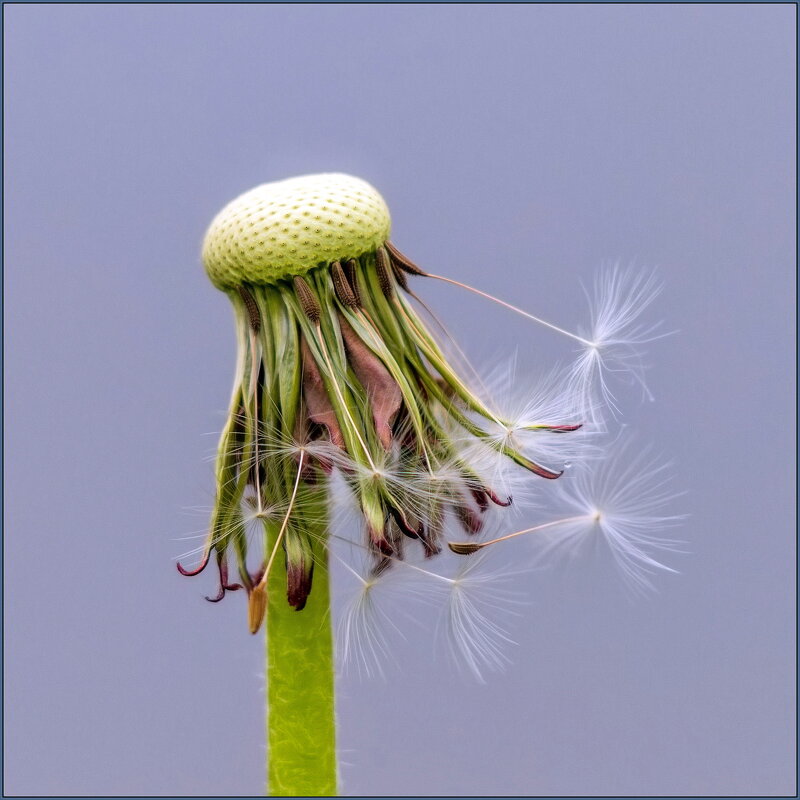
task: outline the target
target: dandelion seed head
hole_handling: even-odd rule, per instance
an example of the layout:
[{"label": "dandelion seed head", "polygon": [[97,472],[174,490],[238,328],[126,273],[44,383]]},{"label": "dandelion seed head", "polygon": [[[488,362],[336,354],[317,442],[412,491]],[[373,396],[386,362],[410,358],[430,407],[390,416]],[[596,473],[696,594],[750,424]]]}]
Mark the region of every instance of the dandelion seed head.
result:
[{"label": "dandelion seed head", "polygon": [[[651,555],[656,543],[646,525],[661,521],[642,477],[622,470],[616,490],[599,497],[595,481],[590,500],[584,485],[599,451],[603,404],[617,411],[609,379],[622,369],[643,383],[642,347],[656,335],[640,321],[660,289],[653,276],[616,267],[597,276],[591,330],[582,338],[546,322],[547,327],[582,343],[582,351],[572,368],[551,370],[536,380],[519,368],[516,357],[497,359],[492,370],[477,370],[439,322],[432,331],[419,307],[429,311],[408,281],[437,275],[421,270],[390,242],[390,216],[381,195],[364,181],[337,173],[263,184],[233,200],[211,223],[203,247],[203,263],[213,284],[228,295],[234,311],[238,348],[228,416],[220,436],[215,466],[216,492],[206,541],[192,552],[197,565],[182,574],[197,574],[209,563],[216,563],[220,586],[213,602],[240,588],[248,598],[248,627],[257,632],[268,604],[279,600],[268,578],[274,563],[285,565],[286,603],[301,612],[312,589],[313,574],[334,559],[355,589],[341,617],[341,650],[366,673],[372,673],[399,629],[388,600],[406,610],[410,602],[437,599],[442,613],[440,628],[456,661],[476,677],[506,662],[508,606],[503,576],[485,569],[487,545],[522,533],[499,535],[510,516],[541,507],[541,499],[563,483],[560,496],[583,522],[564,524],[562,543],[591,528],[605,541],[626,576],[641,584],[650,570],[662,568]],[[460,547],[444,547],[457,531],[468,541]],[[644,492],[635,509],[626,492]]]},{"label": "dandelion seed head", "polygon": [[[324,261],[359,256],[380,246],[388,237],[391,223],[388,209],[381,195],[368,182],[339,172],[296,177],[264,184],[247,191],[226,205],[213,220],[206,234],[203,246],[203,260],[210,278],[217,288],[227,289],[244,283],[267,283],[305,273]],[[335,254],[333,258],[325,257],[329,251]]]}]

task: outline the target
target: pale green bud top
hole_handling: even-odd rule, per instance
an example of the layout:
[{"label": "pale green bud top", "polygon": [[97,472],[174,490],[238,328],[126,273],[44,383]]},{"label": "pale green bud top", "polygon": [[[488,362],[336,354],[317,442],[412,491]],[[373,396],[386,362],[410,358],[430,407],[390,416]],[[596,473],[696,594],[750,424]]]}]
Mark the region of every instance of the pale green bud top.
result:
[{"label": "pale green bud top", "polygon": [[388,239],[391,225],[389,211],[381,195],[367,182],[345,174],[329,173],[305,176],[263,184],[241,195],[224,207],[211,223],[204,240],[202,256],[207,273],[217,289],[227,290],[244,284],[270,284],[305,273],[320,265],[358,257],[368,252],[373,252]]}]

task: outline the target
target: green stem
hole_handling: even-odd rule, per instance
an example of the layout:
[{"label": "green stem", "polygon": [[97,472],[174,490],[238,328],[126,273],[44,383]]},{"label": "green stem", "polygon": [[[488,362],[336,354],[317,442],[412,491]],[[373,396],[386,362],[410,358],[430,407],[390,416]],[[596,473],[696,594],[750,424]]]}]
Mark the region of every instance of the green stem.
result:
[{"label": "green stem", "polygon": [[[337,776],[335,740],[333,640],[331,622],[327,554],[320,543],[326,535],[327,527],[324,492],[309,487],[298,500],[304,512],[305,524],[313,544],[315,565],[313,587],[304,610],[296,611],[285,601],[286,575],[284,557],[278,556],[268,580],[269,594],[266,631],[267,679],[267,734],[268,750],[267,793],[273,796],[331,796],[337,794]],[[272,548],[278,531],[274,529],[268,538]]]}]

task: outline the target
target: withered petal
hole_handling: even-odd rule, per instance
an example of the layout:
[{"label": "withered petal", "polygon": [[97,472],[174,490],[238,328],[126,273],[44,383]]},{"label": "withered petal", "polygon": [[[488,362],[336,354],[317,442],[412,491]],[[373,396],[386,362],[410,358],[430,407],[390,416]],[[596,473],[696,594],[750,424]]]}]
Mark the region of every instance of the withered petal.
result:
[{"label": "withered petal", "polygon": [[386,450],[390,450],[392,439],[392,424],[402,404],[402,393],[396,382],[382,362],[365,344],[345,319],[340,316],[339,322],[350,364],[368,396],[373,418],[380,441]]},{"label": "withered petal", "polygon": [[321,374],[306,341],[302,338],[302,358],[303,362],[302,375],[303,394],[308,414],[308,419],[317,424],[324,426],[327,430],[331,443],[340,448],[344,448],[344,441],[335,412],[326,391]]}]

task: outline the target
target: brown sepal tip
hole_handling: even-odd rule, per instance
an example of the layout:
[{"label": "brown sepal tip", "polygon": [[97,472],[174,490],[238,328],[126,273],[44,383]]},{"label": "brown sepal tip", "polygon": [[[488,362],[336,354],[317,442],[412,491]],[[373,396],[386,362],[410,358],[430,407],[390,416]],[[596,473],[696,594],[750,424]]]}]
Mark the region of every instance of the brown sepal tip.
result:
[{"label": "brown sepal tip", "polygon": [[260,628],[265,614],[266,609],[267,597],[266,584],[259,583],[250,591],[248,599],[248,623],[250,634],[256,634]]},{"label": "brown sepal tip", "polygon": [[176,566],[178,571],[181,575],[189,577],[198,575],[204,570],[208,563],[210,556],[210,549],[205,552],[200,565],[196,568],[192,570],[188,570],[183,567],[180,562],[176,562]]},{"label": "brown sepal tip", "polygon": [[384,244],[384,246],[390,255],[392,260],[399,268],[412,275],[427,277],[429,275],[421,269],[409,259],[400,252],[388,239]]}]

